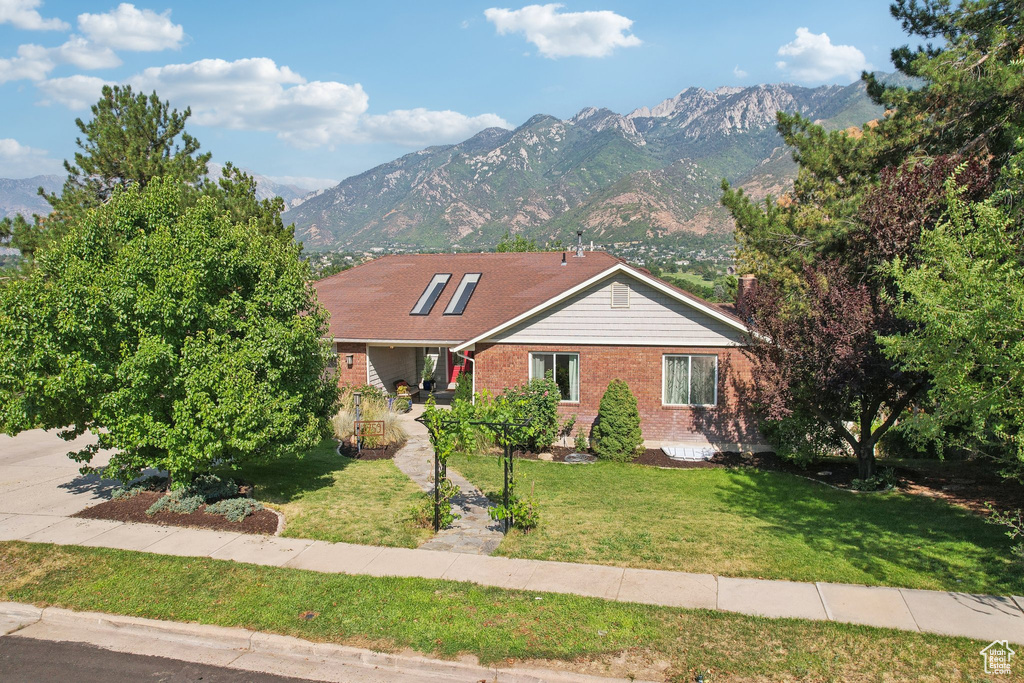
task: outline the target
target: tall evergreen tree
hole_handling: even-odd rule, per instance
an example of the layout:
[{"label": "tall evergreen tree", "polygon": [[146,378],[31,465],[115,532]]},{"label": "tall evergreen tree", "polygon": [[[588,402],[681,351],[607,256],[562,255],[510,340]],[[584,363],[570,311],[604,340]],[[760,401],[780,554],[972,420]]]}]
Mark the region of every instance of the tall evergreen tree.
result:
[{"label": "tall evergreen tree", "polygon": [[79,148],[73,162],[64,161],[68,176],[60,194],[40,192],[53,208],[50,214],[30,222],[18,217],[0,222],[0,238],[10,236],[12,245],[29,258],[64,234],[69,221],[109,200],[115,190],[131,185],[144,188],[156,178],[164,178],[190,189],[181,193],[181,201],[193,206],[201,196],[211,197],[217,207],[234,221],[255,220],[261,232],[287,242],[293,239],[293,228],[284,225],[280,217],[286,206],[280,198],[258,200],[255,179],[230,163],[226,164],[220,178],[209,178],[207,167],[211,153],[200,153],[200,143],[184,129],[192,111],[173,109],[154,92],[148,95],[134,93],[131,86],[104,86],[100,99],[91,107],[92,119],[75,121],[81,135],[75,142]]}]

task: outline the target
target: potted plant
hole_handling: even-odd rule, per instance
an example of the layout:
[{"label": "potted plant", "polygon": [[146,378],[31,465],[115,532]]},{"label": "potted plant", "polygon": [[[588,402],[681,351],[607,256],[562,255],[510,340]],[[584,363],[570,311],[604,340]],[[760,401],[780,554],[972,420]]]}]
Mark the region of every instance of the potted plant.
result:
[{"label": "potted plant", "polygon": [[424,390],[428,392],[432,392],[434,383],[434,376],[435,362],[433,357],[427,354],[424,358],[424,362],[422,376],[422,385]]}]

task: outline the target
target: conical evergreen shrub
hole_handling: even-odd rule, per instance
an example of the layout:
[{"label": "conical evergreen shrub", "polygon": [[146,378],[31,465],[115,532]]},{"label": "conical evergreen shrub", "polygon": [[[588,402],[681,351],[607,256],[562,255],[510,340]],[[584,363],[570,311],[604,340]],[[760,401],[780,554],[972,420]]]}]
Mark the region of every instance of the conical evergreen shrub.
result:
[{"label": "conical evergreen shrub", "polygon": [[643,442],[640,427],[640,419],[636,399],[625,382],[617,379],[610,382],[602,398],[591,438],[592,451],[600,458],[623,462],[631,461],[635,457]]}]

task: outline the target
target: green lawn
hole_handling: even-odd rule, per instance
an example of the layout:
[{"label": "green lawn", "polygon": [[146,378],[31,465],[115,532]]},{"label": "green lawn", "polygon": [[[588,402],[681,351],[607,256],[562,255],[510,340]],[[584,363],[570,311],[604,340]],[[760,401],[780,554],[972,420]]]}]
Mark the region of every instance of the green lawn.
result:
[{"label": "green lawn", "polygon": [[[980,641],[833,623],[759,618],[721,612],[661,608],[563,595],[509,591],[447,581],[325,574],[199,558],[173,557],[107,549],[10,542],[0,544],[0,601],[13,601],[160,619],[249,628],[307,639],[397,651],[407,648],[448,658],[474,654],[484,663],[505,663],[514,660],[617,676],[692,681],[696,673],[710,671],[707,681],[801,680],[830,681],[923,680],[980,680]],[[317,615],[308,621],[301,616],[308,611]]]},{"label": "green lawn", "polygon": [[688,272],[684,272],[670,273],[666,272],[661,274],[661,278],[673,283],[686,282],[705,287],[709,287],[713,286],[714,282],[694,273]]},{"label": "green lawn", "polygon": [[[985,523],[980,517],[941,501],[902,493],[858,494],[836,490],[792,475],[748,470],[673,470],[603,462],[588,466],[517,460],[517,478],[526,492],[533,488],[541,516],[541,527],[527,534],[513,531],[502,543],[497,554],[514,557],[711,573],[729,576],[833,582],[1007,594],[1024,591],[1020,568],[1011,558],[1010,541],[998,527]],[[451,466],[496,498],[501,487],[501,469],[497,458],[484,456],[456,456]]]},{"label": "green lawn", "polygon": [[286,458],[268,464],[249,465],[229,475],[254,483],[254,497],[284,514],[287,523],[283,536],[328,541],[414,548],[432,535],[432,530],[414,527],[411,510],[423,497],[421,490],[389,460],[360,461],[337,455],[335,442],[329,439],[301,458]]}]

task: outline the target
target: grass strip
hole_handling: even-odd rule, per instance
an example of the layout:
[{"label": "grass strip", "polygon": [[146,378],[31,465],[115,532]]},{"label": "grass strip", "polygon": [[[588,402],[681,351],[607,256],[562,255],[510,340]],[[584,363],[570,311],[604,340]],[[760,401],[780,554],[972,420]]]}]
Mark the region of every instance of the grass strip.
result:
[{"label": "grass strip", "polygon": [[[316,641],[340,643],[390,651],[411,648],[428,655],[449,658],[470,653],[486,664],[528,660],[534,665],[551,665],[594,673],[685,681],[710,671],[704,680],[768,680],[863,681],[884,679],[973,680],[980,671],[979,641],[826,622],[761,618],[713,611],[664,608],[564,595],[503,590],[450,581],[324,574],[198,558],[184,558],[98,548],[8,542],[0,544],[0,599],[81,610],[254,629]],[[312,620],[302,619],[306,612],[316,613]]]}]

